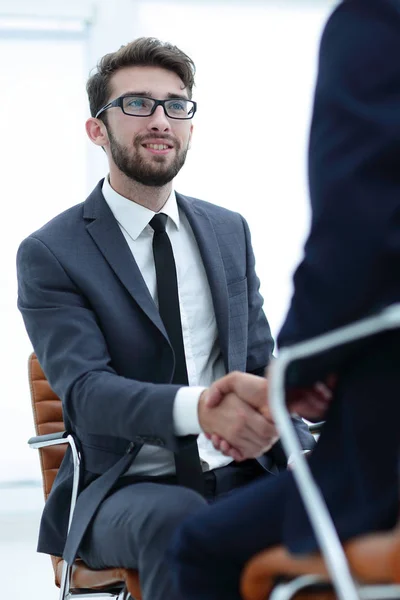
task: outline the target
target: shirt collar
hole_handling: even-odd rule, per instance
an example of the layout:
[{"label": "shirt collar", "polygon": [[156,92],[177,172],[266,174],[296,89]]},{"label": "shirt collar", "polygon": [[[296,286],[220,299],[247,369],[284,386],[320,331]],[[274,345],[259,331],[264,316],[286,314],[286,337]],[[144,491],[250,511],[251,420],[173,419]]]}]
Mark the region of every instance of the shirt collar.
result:
[{"label": "shirt collar", "polygon": [[[104,198],[118,223],[125,229],[133,240],[137,239],[149,223],[156,213],[143,206],[124,197],[115,191],[111,186],[107,176],[103,181],[102,191]],[[168,216],[172,221],[177,229],[179,229],[180,223],[180,219],[175,192],[173,189],[165,204],[160,211]]]}]

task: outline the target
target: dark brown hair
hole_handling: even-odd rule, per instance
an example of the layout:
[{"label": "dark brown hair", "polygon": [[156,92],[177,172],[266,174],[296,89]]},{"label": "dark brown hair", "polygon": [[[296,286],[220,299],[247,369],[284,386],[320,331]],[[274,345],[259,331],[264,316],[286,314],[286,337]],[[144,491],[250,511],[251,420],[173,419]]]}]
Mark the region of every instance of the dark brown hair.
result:
[{"label": "dark brown hair", "polygon": [[160,67],[173,72],[179,76],[188,92],[189,98],[191,98],[194,84],[195,66],[191,58],[174,45],[151,37],[141,37],[123,46],[115,52],[107,54],[101,58],[97,66],[97,71],[89,78],[86,86],[89,102],[91,115],[95,116],[100,109],[106,104],[110,94],[110,79],[115,72],[124,67],[143,66],[153,66]]}]

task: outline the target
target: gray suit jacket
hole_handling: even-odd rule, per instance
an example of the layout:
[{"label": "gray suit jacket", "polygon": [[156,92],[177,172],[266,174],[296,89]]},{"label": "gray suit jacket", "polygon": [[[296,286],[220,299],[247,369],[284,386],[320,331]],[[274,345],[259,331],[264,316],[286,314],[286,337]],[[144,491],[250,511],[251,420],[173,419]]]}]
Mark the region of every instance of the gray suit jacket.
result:
[{"label": "gray suit jacket", "polygon": [[[65,425],[80,441],[85,473],[69,540],[68,559],[73,559],[85,529],[107,490],[127,467],[133,456],[144,443],[161,446],[174,452],[187,439],[174,436],[172,413],[174,398],[179,387],[170,383],[174,369],[174,355],[161,319],[132,254],[101,192],[101,181],[85,202],[65,211],[22,242],[18,254],[19,305],[32,344],[51,386],[62,400]],[[262,306],[248,226],[240,215],[214,205],[177,194],[178,205],[187,216],[200,250],[212,294],[221,350],[227,371],[239,370],[262,375],[271,357],[273,342]],[[67,452],[45,508],[40,531],[39,550],[53,554],[62,554],[65,543],[72,472],[71,458]],[[266,470],[277,470],[285,462],[278,443],[261,461]],[[298,423],[305,447],[312,447],[313,442],[304,425]]]}]

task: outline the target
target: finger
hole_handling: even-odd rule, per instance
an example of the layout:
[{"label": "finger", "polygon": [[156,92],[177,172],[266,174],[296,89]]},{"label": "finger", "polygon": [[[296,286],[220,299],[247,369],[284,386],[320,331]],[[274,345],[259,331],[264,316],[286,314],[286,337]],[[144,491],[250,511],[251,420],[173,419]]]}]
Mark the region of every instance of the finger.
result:
[{"label": "finger", "polygon": [[274,419],[270,410],[269,403],[267,402],[266,401],[265,405],[259,408],[259,412],[261,413],[263,417],[273,425],[275,425],[275,423]]},{"label": "finger", "polygon": [[235,418],[231,418],[223,422],[223,431],[214,432],[211,436],[211,440],[215,448],[225,454],[229,454],[229,445],[240,452],[243,457],[250,458],[261,455],[265,450],[270,448],[275,443],[278,438],[276,427],[262,416],[260,412],[239,399],[233,394],[228,394],[225,398],[233,397],[236,403],[239,402],[238,411]]},{"label": "finger", "polygon": [[220,450],[223,454],[228,455],[231,450],[233,450],[233,447],[225,440],[221,440],[220,446]]},{"label": "finger", "polygon": [[322,399],[329,401],[331,400],[333,396],[332,391],[327,385],[321,382],[319,382],[314,385],[314,389],[318,396]]},{"label": "finger", "polygon": [[219,450],[226,456],[230,456],[234,460],[239,462],[244,459],[242,453],[237,449],[232,446],[225,440],[221,440],[219,446]]},{"label": "finger", "polygon": [[313,421],[317,421],[324,417],[326,411],[329,405],[329,403],[318,401],[314,399],[308,398],[301,401],[296,402],[293,406],[294,411],[300,416],[308,420]]},{"label": "finger", "polygon": [[326,411],[329,406],[330,406],[331,402],[331,398],[324,398],[319,396],[315,396],[315,397],[310,398],[310,406],[311,406],[316,410],[322,411]]},{"label": "finger", "polygon": [[325,405],[316,405],[312,403],[308,403],[302,405],[296,412],[302,417],[308,420],[312,421],[316,421],[321,420],[324,416],[326,412],[327,408]]},{"label": "finger", "polygon": [[[240,455],[241,460],[248,458],[251,458],[261,453],[260,448],[265,445],[265,441],[258,440],[253,432],[247,429],[231,435],[233,436],[231,438],[228,433],[228,439],[222,438],[216,434],[212,434],[212,440],[214,447],[225,455],[232,456],[231,451],[241,454]],[[239,456],[236,453],[235,456]]]},{"label": "finger", "polygon": [[218,445],[218,450],[229,456],[230,449],[234,449],[238,451],[242,454],[247,454],[249,450],[254,444],[254,433],[247,431],[240,431],[240,433],[236,433],[231,435],[227,432],[227,438],[215,435],[215,440]]},{"label": "finger", "polygon": [[221,392],[219,387],[218,387],[215,382],[209,389],[204,392],[205,396],[205,404],[208,408],[212,408],[218,406],[222,400],[223,399],[223,395]]},{"label": "finger", "polygon": [[276,434],[275,436],[271,436],[266,440],[255,442],[253,438],[244,442],[242,441],[236,445],[236,449],[237,449],[241,452],[243,459],[256,458],[260,456],[269,450],[276,442],[280,438]]},{"label": "finger", "polygon": [[214,446],[217,450],[220,450],[220,446],[222,439],[219,435],[215,434],[212,434],[211,436],[211,440]]},{"label": "finger", "polygon": [[265,378],[246,373],[238,372],[232,372],[219,380],[212,385],[209,391],[208,397],[206,402],[207,406],[215,406],[220,403],[223,397],[229,393],[233,393],[239,397],[244,401],[254,407],[259,408],[266,404],[268,384]]},{"label": "finger", "polygon": [[331,390],[327,391],[327,387],[322,384],[316,384],[311,389],[299,391],[295,400],[294,399],[294,404],[300,406],[302,410],[307,408],[313,410],[321,411],[325,411],[329,406],[332,400],[333,396]]},{"label": "finger", "polygon": [[302,399],[302,403],[303,402],[311,407],[321,407],[329,405],[330,401],[330,400],[323,397],[315,393],[309,393]]},{"label": "finger", "polygon": [[247,459],[241,454],[241,452],[236,449],[232,448],[233,449],[229,452],[229,456],[236,462],[241,462]]},{"label": "finger", "polygon": [[[261,414],[257,411],[253,411],[248,423],[248,430],[250,435],[250,439],[254,444],[260,448],[264,448],[265,446],[270,444],[271,440],[275,443],[279,436],[276,427],[273,422],[268,420]],[[245,434],[243,437],[248,441],[248,438]]]},{"label": "finger", "polygon": [[225,440],[220,440],[219,447],[219,451],[226,456],[230,456],[234,460],[239,462],[243,460],[244,460],[242,453],[237,449],[232,446]]}]

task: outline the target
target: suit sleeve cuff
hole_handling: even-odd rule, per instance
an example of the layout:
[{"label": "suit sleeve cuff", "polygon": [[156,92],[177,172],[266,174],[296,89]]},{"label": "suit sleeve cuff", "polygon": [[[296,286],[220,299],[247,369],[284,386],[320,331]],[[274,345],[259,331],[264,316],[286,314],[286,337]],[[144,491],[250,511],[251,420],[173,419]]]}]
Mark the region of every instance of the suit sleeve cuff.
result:
[{"label": "suit sleeve cuff", "polygon": [[173,407],[173,416],[174,432],[176,436],[184,436],[194,434],[198,434],[202,432],[198,418],[198,404],[201,393],[207,388],[196,386],[192,387],[181,387],[176,394]]}]

